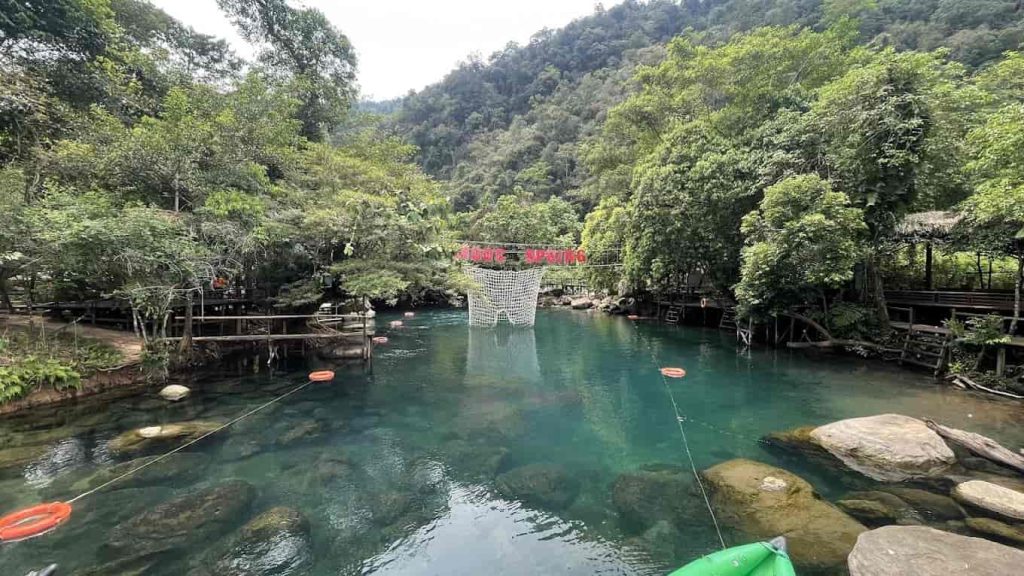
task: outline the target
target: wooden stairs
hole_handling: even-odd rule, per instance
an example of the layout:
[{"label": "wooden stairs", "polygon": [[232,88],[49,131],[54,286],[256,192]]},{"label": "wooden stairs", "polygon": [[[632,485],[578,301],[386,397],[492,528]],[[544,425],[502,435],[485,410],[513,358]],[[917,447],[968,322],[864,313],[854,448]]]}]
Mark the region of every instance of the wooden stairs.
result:
[{"label": "wooden stairs", "polygon": [[917,324],[908,324],[902,352],[899,360],[900,364],[909,364],[932,370],[935,375],[940,374],[945,368],[949,355],[949,348],[952,340],[952,336],[949,330],[941,327]]},{"label": "wooden stairs", "polygon": [[668,309],[665,316],[665,322],[672,324],[678,324],[682,317],[684,312],[684,304],[672,304]]},{"label": "wooden stairs", "polygon": [[727,306],[723,308],[723,312],[719,326],[720,329],[726,330],[737,331],[738,327],[735,307]]}]

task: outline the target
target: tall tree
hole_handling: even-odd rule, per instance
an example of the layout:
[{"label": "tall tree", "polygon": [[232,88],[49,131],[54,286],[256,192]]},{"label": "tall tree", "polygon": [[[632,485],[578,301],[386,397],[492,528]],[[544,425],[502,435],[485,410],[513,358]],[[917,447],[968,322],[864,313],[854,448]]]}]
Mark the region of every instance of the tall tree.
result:
[{"label": "tall tree", "polygon": [[218,0],[218,4],[230,17],[245,39],[260,47],[259,59],[269,73],[277,73],[292,83],[302,103],[297,116],[302,122],[302,135],[314,141],[323,141],[328,131],[340,122],[355,97],[356,55],[347,37],[330,23],[324,14],[318,10],[309,8],[293,8],[284,0]]}]

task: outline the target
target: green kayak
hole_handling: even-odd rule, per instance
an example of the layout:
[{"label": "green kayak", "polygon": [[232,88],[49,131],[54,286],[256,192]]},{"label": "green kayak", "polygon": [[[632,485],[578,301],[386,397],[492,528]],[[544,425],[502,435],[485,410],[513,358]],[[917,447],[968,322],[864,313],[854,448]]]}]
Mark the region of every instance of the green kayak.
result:
[{"label": "green kayak", "polygon": [[668,576],[797,576],[787,553],[785,539],[780,537],[767,542],[761,542],[732,547],[700,558],[673,572]]}]

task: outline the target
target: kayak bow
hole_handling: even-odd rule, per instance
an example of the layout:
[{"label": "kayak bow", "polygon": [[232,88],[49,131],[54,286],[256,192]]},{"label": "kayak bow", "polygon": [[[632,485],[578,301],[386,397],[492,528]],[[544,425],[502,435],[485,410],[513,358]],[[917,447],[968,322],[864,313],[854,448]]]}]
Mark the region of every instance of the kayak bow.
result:
[{"label": "kayak bow", "polygon": [[761,542],[737,546],[716,552],[700,558],[673,572],[668,576],[796,576],[795,572],[786,550],[785,537],[779,537],[767,542]]}]

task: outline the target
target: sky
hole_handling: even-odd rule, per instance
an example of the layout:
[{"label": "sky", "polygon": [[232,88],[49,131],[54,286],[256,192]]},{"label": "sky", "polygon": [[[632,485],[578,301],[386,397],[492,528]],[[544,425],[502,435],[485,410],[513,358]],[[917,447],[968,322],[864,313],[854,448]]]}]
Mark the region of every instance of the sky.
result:
[{"label": "sky", "polygon": [[[363,99],[382,100],[403,95],[411,89],[418,90],[440,79],[470,54],[479,53],[485,58],[511,41],[526,43],[531,35],[545,27],[558,29],[576,18],[592,13],[597,1],[590,0],[307,0],[302,5],[320,9],[352,42],[357,52],[359,81]],[[150,0],[156,5],[177,19],[201,32],[229,40],[239,55],[249,58],[254,52],[239,36],[212,0]],[[605,2],[607,8],[616,2]]]}]

